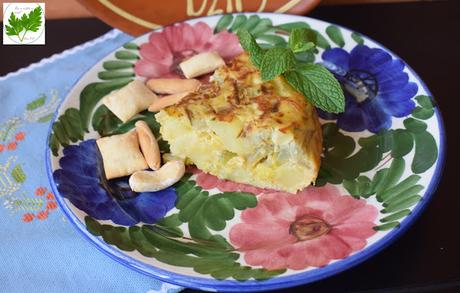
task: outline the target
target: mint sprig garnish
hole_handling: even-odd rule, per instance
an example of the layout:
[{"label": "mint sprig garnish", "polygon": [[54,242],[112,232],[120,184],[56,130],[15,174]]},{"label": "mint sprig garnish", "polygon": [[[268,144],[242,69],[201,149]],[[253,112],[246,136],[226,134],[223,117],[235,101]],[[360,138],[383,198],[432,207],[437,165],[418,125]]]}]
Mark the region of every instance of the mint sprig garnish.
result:
[{"label": "mint sprig garnish", "polygon": [[238,35],[240,43],[242,47],[245,51],[249,53],[250,57],[251,60],[254,65],[259,68],[261,65],[263,56],[265,52],[264,51],[257,43],[253,36],[246,30],[239,30],[237,35]]},{"label": "mint sprig garnish", "polygon": [[246,30],[238,30],[238,36],[241,44],[244,50],[249,54],[251,62],[260,70],[262,80],[271,80],[281,74],[293,88],[300,93],[317,107],[327,112],[338,113],[343,112],[345,107],[345,98],[341,86],[332,73],[320,64],[314,64],[303,61],[299,58],[302,54],[314,52],[316,49],[316,33],[310,29],[301,28],[297,29],[293,29],[290,34],[287,48],[277,47],[266,49],[262,49],[257,43],[252,35]]},{"label": "mint sprig garnish", "polygon": [[307,63],[298,66],[295,70],[288,71],[284,73],[284,76],[291,86],[306,97],[317,107],[325,111],[337,113],[338,112],[343,112],[344,108],[344,98],[342,89],[339,83],[331,73],[324,67],[318,64],[307,64]]},{"label": "mint sprig garnish", "polygon": [[316,33],[313,30],[304,28],[296,28],[291,31],[288,43],[289,48],[295,53],[299,53],[308,51],[316,47],[317,39]]},{"label": "mint sprig garnish", "polygon": [[20,42],[24,41],[23,40],[28,31],[37,32],[40,27],[42,23],[42,8],[38,5],[37,7],[28,13],[24,13],[21,18],[17,18],[13,11],[8,19],[9,25],[5,25],[6,31],[7,36],[17,36]]},{"label": "mint sprig garnish", "polygon": [[272,80],[277,76],[289,70],[295,66],[297,62],[295,58],[294,54],[291,49],[286,48],[276,47],[268,50],[264,53],[259,67],[261,74],[262,80]]}]

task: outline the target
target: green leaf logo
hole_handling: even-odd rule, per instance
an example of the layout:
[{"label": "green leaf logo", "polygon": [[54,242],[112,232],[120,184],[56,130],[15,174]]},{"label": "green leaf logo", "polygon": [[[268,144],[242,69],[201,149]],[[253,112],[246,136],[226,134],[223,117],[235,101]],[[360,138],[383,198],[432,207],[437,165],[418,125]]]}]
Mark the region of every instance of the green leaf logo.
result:
[{"label": "green leaf logo", "polygon": [[5,31],[8,36],[16,36],[21,44],[24,40],[24,39],[28,32],[37,32],[42,25],[42,21],[43,11],[40,5],[37,5],[37,7],[28,13],[24,13],[20,18],[12,11],[8,19],[8,24],[5,25]]}]

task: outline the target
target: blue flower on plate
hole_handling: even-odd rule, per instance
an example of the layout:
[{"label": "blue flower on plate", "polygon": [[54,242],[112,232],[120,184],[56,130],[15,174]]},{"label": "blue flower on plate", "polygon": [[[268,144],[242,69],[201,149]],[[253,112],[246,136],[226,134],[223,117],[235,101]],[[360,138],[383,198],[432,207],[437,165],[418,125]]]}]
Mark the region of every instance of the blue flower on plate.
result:
[{"label": "blue flower on plate", "polygon": [[176,193],[174,189],[170,188],[156,192],[147,192],[137,193],[130,190],[127,177],[113,180],[106,180],[103,175],[103,169],[102,160],[98,149],[95,140],[82,141],[79,145],[73,145],[65,147],[63,151],[64,155],[59,161],[61,168],[53,172],[53,176],[60,194],[69,200],[72,204],[92,217],[101,220],[111,220],[117,224],[131,226],[139,222],[148,223],[154,223],[164,217],[168,211],[174,207],[176,199]]},{"label": "blue flower on plate", "polygon": [[390,129],[392,122],[392,117],[404,117],[410,114],[416,105],[412,99],[417,92],[418,88],[416,84],[409,81],[408,74],[404,72],[405,64],[401,59],[393,59],[389,53],[379,48],[370,48],[364,45],[357,45],[350,53],[340,48],[327,49],[322,55],[323,65],[333,73],[342,85],[346,98],[345,112],[340,114],[333,114],[319,111],[319,115],[324,119],[333,120],[337,119],[338,128],[353,132],[368,130],[375,133],[382,129]]}]

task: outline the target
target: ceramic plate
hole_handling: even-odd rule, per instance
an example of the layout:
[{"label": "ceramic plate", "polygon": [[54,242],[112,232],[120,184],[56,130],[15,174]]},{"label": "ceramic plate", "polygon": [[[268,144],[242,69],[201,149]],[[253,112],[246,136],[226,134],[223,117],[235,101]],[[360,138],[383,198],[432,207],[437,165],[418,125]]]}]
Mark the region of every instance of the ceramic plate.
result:
[{"label": "ceramic plate", "polygon": [[[131,268],[164,281],[188,287],[210,290],[244,291],[276,289],[312,282],[350,268],[375,254],[391,243],[408,228],[427,205],[440,177],[444,152],[444,132],[440,114],[428,89],[416,74],[401,59],[377,42],[342,27],[310,18],[278,14],[247,14],[205,17],[178,24],[139,37],[103,59],[81,78],[59,108],[50,132],[47,165],[50,180],[62,208],[71,221],[84,236],[110,257]],[[346,98],[346,111],[338,116],[320,112],[324,138],[324,148],[321,168],[316,187],[310,187],[295,195],[264,190],[219,179],[195,169],[173,187],[154,193],[130,193],[126,178],[107,182],[101,178],[101,164],[93,138],[129,131],[137,119],[146,120],[157,135],[159,126],[152,113],[143,112],[127,123],[121,123],[100,101],[101,97],[135,79],[177,75],[177,65],[180,60],[197,52],[212,50],[229,59],[240,52],[237,37],[232,33],[240,27],[248,28],[264,46],[285,46],[287,33],[294,27],[310,27],[317,32],[319,50],[314,59],[332,71],[343,86]],[[169,146],[161,140],[159,145],[164,149]]]}]

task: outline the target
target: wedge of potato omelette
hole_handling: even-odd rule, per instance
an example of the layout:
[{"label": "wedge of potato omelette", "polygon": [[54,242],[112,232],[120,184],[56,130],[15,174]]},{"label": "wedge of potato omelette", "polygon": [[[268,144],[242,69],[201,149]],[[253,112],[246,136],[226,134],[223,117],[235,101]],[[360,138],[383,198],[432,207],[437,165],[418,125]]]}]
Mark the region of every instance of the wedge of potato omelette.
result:
[{"label": "wedge of potato omelette", "polygon": [[194,164],[200,169],[221,178],[265,188],[275,189],[294,193],[314,183],[319,170],[322,147],[322,137],[321,128],[314,106],[295,90],[280,76],[271,81],[263,82],[258,71],[250,62],[247,54],[241,54],[227,65],[219,68],[211,78],[212,82],[201,86],[199,90],[188,95],[179,103],[161,110],[155,117],[161,125],[160,131],[163,138],[169,143],[172,155],[185,158],[187,164]]}]

